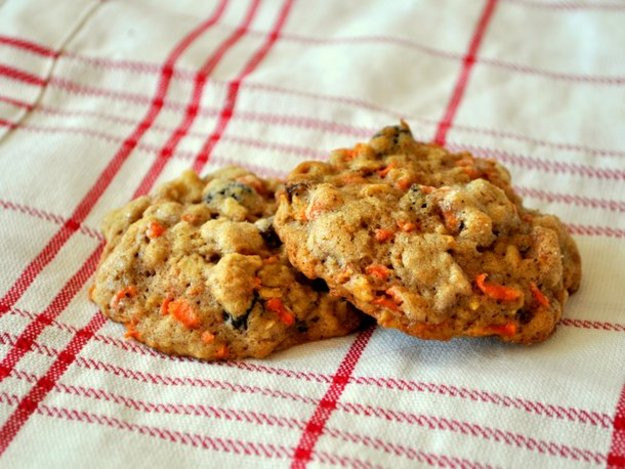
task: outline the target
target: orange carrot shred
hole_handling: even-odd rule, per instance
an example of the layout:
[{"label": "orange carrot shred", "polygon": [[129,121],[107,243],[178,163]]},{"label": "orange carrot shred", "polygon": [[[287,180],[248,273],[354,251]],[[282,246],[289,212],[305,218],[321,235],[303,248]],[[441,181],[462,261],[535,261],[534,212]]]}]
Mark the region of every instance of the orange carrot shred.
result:
[{"label": "orange carrot shred", "polygon": [[165,316],[168,314],[169,314],[169,304],[171,303],[172,299],[168,297],[164,299],[162,304],[161,307],[161,313],[164,317]]},{"label": "orange carrot shred", "polygon": [[410,232],[414,231],[418,228],[417,224],[413,222],[403,221],[397,221],[397,224],[401,231],[406,232]]},{"label": "orange carrot shred", "polygon": [[125,324],[127,330],[125,334],[126,339],[127,338],[132,338],[136,340],[140,340],[140,335],[138,331],[136,329],[137,319],[133,318]]},{"label": "orange carrot shred", "polygon": [[378,171],[379,176],[382,178],[386,177],[391,170],[397,167],[397,163],[394,161],[390,163],[385,167],[379,170]]},{"label": "orange carrot shred", "polygon": [[485,328],[485,332],[492,334],[496,334],[502,336],[509,337],[515,335],[517,331],[517,326],[515,322],[510,322],[503,325],[495,325],[489,326]]},{"label": "orange carrot shred", "polygon": [[253,285],[254,289],[257,289],[261,287],[262,283],[262,281],[260,277],[254,277],[253,281]]},{"label": "orange carrot shred", "polygon": [[263,261],[264,264],[274,264],[278,262],[278,257],[276,256],[269,256],[271,257],[264,258]]},{"label": "orange carrot shred", "polygon": [[366,273],[383,281],[387,280],[390,273],[389,269],[386,266],[378,264],[371,264],[364,269]]},{"label": "orange carrot shred", "polygon": [[376,297],[372,302],[373,304],[384,307],[388,309],[390,309],[394,311],[399,311],[399,307],[396,302],[385,296],[379,296],[381,297]]},{"label": "orange carrot shred", "polygon": [[424,194],[429,194],[435,190],[437,189],[433,186],[421,185],[419,185],[419,190]]},{"label": "orange carrot shred", "polygon": [[195,328],[199,326],[201,322],[199,317],[189,302],[185,299],[180,299],[169,302],[168,310],[174,317],[176,319],[189,328]]},{"label": "orange carrot shred", "polygon": [[480,175],[481,174],[479,170],[478,171],[475,167],[465,166],[463,168],[462,166],[463,173],[464,172],[468,175],[470,179],[477,179]]},{"label": "orange carrot shred", "polygon": [[137,294],[136,286],[130,285],[118,291],[115,295],[111,301],[111,307],[115,308],[123,298],[131,298]]},{"label": "orange carrot shred", "polygon": [[153,221],[147,231],[147,236],[151,239],[153,239],[159,237],[165,232],[165,228],[159,223],[157,221]]},{"label": "orange carrot shred", "polygon": [[215,335],[210,332],[211,331],[206,330],[202,333],[201,338],[201,339],[204,343],[209,344],[213,342],[215,338]]},{"label": "orange carrot shred", "polygon": [[442,213],[444,221],[444,223],[446,227],[449,231],[454,232],[458,229],[459,225],[459,221],[457,217],[452,211],[448,210],[443,210]]},{"label": "orange carrot shred", "polygon": [[397,181],[397,187],[401,190],[405,191],[409,189],[412,185],[412,180],[409,178],[402,178]]},{"label": "orange carrot shred", "polygon": [[293,325],[295,321],[295,317],[291,311],[289,311],[280,298],[271,298],[266,302],[267,308],[277,314],[279,318],[285,325],[289,326]]},{"label": "orange carrot shred", "polygon": [[196,218],[195,215],[187,213],[186,213],[181,216],[181,220],[182,220],[188,223],[192,223],[194,222]]},{"label": "orange carrot shred", "polygon": [[476,283],[479,289],[487,296],[495,300],[510,301],[514,301],[521,297],[522,293],[515,288],[496,284],[486,283],[486,278],[487,274],[483,273],[476,276]]},{"label": "orange carrot shred", "polygon": [[228,349],[226,345],[224,344],[222,344],[218,350],[216,354],[216,358],[220,359],[225,358],[228,356]]},{"label": "orange carrot shred", "polygon": [[390,230],[386,229],[376,229],[375,232],[375,238],[377,241],[384,242],[389,240],[393,237],[394,233]]},{"label": "orange carrot shred", "polygon": [[548,307],[550,303],[549,300],[542,292],[533,281],[530,284],[530,290],[534,298],[541,306]]}]

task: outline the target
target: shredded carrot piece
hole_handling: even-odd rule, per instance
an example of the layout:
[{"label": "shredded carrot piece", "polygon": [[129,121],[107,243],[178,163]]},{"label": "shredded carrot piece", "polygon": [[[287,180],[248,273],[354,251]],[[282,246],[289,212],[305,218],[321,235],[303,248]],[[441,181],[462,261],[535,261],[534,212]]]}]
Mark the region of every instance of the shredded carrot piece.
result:
[{"label": "shredded carrot piece", "polygon": [[271,257],[264,258],[263,261],[264,264],[274,264],[278,262],[278,257],[276,256],[269,256]]},{"label": "shredded carrot piece", "polygon": [[437,189],[433,186],[423,185],[419,185],[419,190],[424,194],[429,194],[435,190]]},{"label": "shredded carrot piece", "polygon": [[413,222],[403,221],[397,221],[397,224],[400,230],[404,232],[410,232],[414,231],[418,228],[417,224]]},{"label": "shredded carrot piece", "polygon": [[385,167],[377,171],[380,177],[382,178],[386,177],[391,170],[397,167],[397,162],[393,161]]},{"label": "shredded carrot piece", "polygon": [[533,296],[537,302],[541,305],[545,307],[548,307],[550,303],[548,298],[544,295],[534,282],[530,282],[530,290]]},{"label": "shredded carrot piece", "polygon": [[253,281],[253,285],[254,289],[257,289],[261,287],[262,283],[262,281],[260,277],[254,277]]},{"label": "shredded carrot piece", "polygon": [[285,325],[290,326],[295,323],[295,317],[291,311],[289,311],[280,298],[271,298],[266,302],[267,308],[277,314],[280,319]]},{"label": "shredded carrot piece", "polygon": [[218,350],[216,354],[216,358],[220,359],[225,358],[228,356],[228,349],[226,345],[224,344],[222,344],[220,348]]},{"label": "shredded carrot piece", "polygon": [[397,181],[397,187],[401,190],[405,191],[409,189],[412,185],[412,180],[409,178],[402,178]]},{"label": "shredded carrot piece", "polygon": [[178,299],[170,302],[168,306],[168,312],[173,315],[175,319],[176,319],[189,328],[195,328],[199,326],[201,322],[199,317],[189,302],[185,299]]},{"label": "shredded carrot piece", "polygon": [[194,223],[196,220],[196,216],[192,214],[186,213],[181,216],[181,220],[182,220],[189,223]]},{"label": "shredded carrot piece", "polygon": [[356,153],[355,149],[351,148],[353,149],[342,149],[343,155],[345,160],[351,160],[355,158],[356,157]]},{"label": "shredded carrot piece", "polygon": [[475,179],[480,176],[480,172],[475,166],[475,160],[472,155],[467,155],[456,161],[456,166],[460,167],[471,179]]},{"label": "shredded carrot piece", "polygon": [[509,337],[515,335],[517,331],[517,326],[515,322],[510,322],[503,325],[493,325],[483,328],[483,332],[486,334],[494,334],[502,336]]},{"label": "shredded carrot piece", "polygon": [[153,239],[159,237],[165,232],[165,228],[159,223],[157,221],[153,221],[147,231],[147,236],[151,239]]},{"label": "shredded carrot piece", "polygon": [[376,297],[372,302],[373,304],[384,307],[388,309],[390,309],[394,311],[399,311],[399,307],[396,302],[385,296],[379,296],[381,297]]},{"label": "shredded carrot piece", "polygon": [[161,313],[163,316],[167,316],[165,315],[169,314],[169,306],[172,300],[172,299],[168,297],[164,299],[163,302],[161,306]]},{"label": "shredded carrot piece", "polygon": [[135,317],[125,324],[127,330],[125,334],[126,339],[127,338],[131,338],[136,340],[140,340],[140,335],[136,328],[137,321]]},{"label": "shredded carrot piece", "polygon": [[111,307],[115,308],[123,298],[131,298],[137,294],[136,286],[130,285],[118,291],[115,295],[111,301]]},{"label": "shredded carrot piece", "polygon": [[458,229],[459,225],[459,221],[456,215],[456,214],[449,210],[443,210],[442,213],[444,221],[444,223],[446,227],[449,231],[454,232]]},{"label": "shredded carrot piece", "polygon": [[209,344],[213,342],[215,338],[215,335],[210,332],[211,331],[206,330],[202,333],[201,338],[201,339],[204,343]]},{"label": "shredded carrot piece", "polygon": [[461,168],[469,177],[471,180],[478,178],[481,174],[479,170],[478,171],[475,167],[465,166]]},{"label": "shredded carrot piece", "polygon": [[376,229],[375,232],[375,239],[380,242],[384,242],[390,240],[394,235],[393,231],[386,229]]},{"label": "shredded carrot piece", "polygon": [[487,274],[483,273],[476,276],[476,283],[479,289],[487,296],[495,300],[510,301],[514,301],[521,297],[522,293],[515,288],[505,286],[496,284],[486,283],[486,278]]},{"label": "shredded carrot piece", "polygon": [[375,277],[383,281],[387,280],[387,279],[390,274],[390,270],[386,266],[378,264],[371,264],[364,269],[366,273]]}]

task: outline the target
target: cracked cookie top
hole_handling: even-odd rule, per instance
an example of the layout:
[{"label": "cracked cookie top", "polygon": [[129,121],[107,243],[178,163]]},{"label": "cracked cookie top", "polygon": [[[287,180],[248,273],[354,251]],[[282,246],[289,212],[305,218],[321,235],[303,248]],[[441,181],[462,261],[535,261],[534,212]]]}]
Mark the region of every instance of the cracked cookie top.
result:
[{"label": "cracked cookie top", "polygon": [[385,127],[368,142],[332,152],[329,162],[304,162],[292,171],[279,195],[279,206],[275,219],[276,230],[285,244],[290,261],[307,277],[324,279],[335,294],[346,298],[385,327],[394,327],[421,338],[447,339],[457,336],[496,336],[506,341],[529,343],[545,340],[554,329],[569,293],[578,289],[581,275],[580,257],[574,242],[558,218],[525,208],[511,187],[509,173],[494,160],[475,157],[469,153],[452,153],[439,146],[415,141],[407,125],[402,122],[400,126]]},{"label": "cracked cookie top", "polygon": [[159,188],[153,196],[143,196],[112,212],[103,220],[102,228],[107,242],[90,292],[91,298],[109,318],[127,325],[127,335],[167,354],[185,355],[207,360],[265,356],[274,351],[300,343],[348,334],[360,326],[360,315],[347,301],[329,296],[327,285],[321,280],[308,280],[289,264],[280,240],[272,227],[277,182],[262,179],[241,168],[229,167],[202,178],[190,171]]}]

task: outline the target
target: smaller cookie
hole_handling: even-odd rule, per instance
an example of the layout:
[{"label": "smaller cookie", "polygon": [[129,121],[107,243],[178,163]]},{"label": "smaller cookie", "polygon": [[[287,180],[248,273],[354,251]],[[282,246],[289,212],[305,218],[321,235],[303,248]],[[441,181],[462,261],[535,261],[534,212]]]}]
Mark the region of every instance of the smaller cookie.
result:
[{"label": "smaller cookie", "polygon": [[361,316],[348,302],[329,295],[327,286],[322,280],[311,281],[293,269],[272,226],[275,203],[276,182],[263,180],[241,168],[231,167],[201,178],[191,171],[164,185],[152,196],[144,196],[109,214],[103,222],[103,232],[107,241],[90,294],[91,298],[110,319],[126,324],[128,336],[167,354],[191,356],[206,360],[265,356],[274,351],[305,342],[349,334],[360,326]]},{"label": "smaller cookie", "polygon": [[304,162],[293,170],[280,194],[275,224],[293,265],[310,278],[323,278],[335,294],[346,298],[363,311],[376,318],[381,326],[397,328],[409,334],[428,339],[448,339],[458,336],[496,336],[505,341],[531,343],[543,340],[553,332],[569,294],[578,289],[581,276],[581,262],[575,243],[557,218],[524,208],[511,186],[508,172],[493,160],[477,158],[468,153],[451,153],[438,146],[416,142],[406,124],[384,128],[367,143],[333,153],[329,162]]}]

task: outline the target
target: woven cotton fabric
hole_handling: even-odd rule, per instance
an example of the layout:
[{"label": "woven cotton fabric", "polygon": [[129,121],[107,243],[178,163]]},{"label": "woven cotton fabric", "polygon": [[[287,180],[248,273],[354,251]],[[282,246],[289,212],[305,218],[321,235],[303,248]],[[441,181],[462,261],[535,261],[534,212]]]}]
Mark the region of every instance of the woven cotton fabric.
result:
[{"label": "woven cotton fabric", "polygon": [[[152,0],[5,0],[0,3],[0,461],[2,467],[429,467],[625,467],[625,54],[625,4],[621,1],[509,0],[347,1],[313,0],[227,0],[159,2]],[[123,337],[124,327],[106,320],[86,296],[104,242],[97,226],[104,214],[192,166],[202,174],[227,164],[240,164],[266,176],[282,176],[303,159],[324,159],[332,148],[350,146],[404,117],[417,138],[498,160],[510,169],[515,187],[529,206],[559,215],[579,244],[583,263],[582,289],[570,299],[555,335],[544,343],[528,347],[502,344],[493,339],[427,342],[377,327],[350,336],[296,347],[260,361],[249,360],[210,364],[165,356]]]}]

